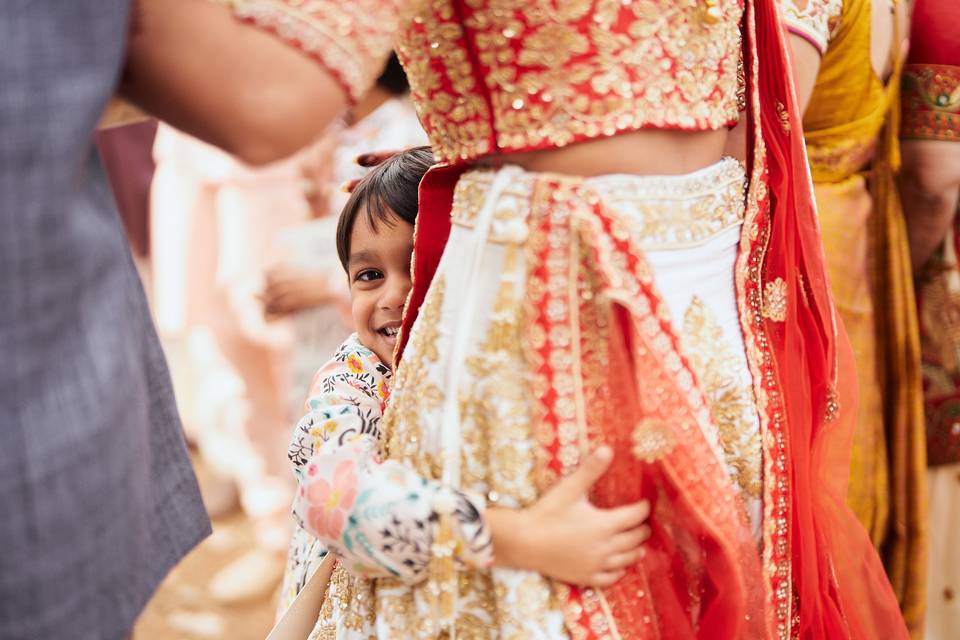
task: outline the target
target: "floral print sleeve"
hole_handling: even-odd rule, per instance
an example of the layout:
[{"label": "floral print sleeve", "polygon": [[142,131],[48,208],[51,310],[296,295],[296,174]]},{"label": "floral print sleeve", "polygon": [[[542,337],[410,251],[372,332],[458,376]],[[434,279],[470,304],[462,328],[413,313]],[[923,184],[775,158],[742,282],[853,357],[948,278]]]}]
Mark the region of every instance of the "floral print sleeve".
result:
[{"label": "floral print sleeve", "polygon": [[[297,424],[289,453],[299,485],[293,512],[299,524],[323,543],[354,574],[370,576],[393,576],[412,583],[425,579],[434,534],[439,518],[433,507],[441,483],[417,475],[413,470],[395,461],[381,462],[378,455],[380,434],[379,425],[388,394],[389,369],[352,335],[316,376],[307,404],[308,413]],[[492,545],[483,518],[483,501],[478,496],[457,492],[456,524],[461,562],[473,566],[488,566],[492,560]]]}]

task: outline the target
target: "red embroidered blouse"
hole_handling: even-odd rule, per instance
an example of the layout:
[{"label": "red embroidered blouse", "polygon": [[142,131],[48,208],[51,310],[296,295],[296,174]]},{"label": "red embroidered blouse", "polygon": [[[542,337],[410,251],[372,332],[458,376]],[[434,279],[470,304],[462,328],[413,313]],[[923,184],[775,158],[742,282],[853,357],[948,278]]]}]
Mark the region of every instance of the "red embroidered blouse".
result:
[{"label": "red embroidered blouse", "polygon": [[468,161],[488,154],[560,147],[579,141],[647,128],[697,131],[718,129],[737,123],[742,86],[740,32],[742,0],[569,0],[565,2],[532,2],[528,0],[424,0],[408,4],[401,0],[236,0],[232,3],[240,16],[270,30],[321,61],[341,82],[354,100],[372,84],[390,47],[395,45],[407,72],[418,112],[438,159],[449,162]]}]

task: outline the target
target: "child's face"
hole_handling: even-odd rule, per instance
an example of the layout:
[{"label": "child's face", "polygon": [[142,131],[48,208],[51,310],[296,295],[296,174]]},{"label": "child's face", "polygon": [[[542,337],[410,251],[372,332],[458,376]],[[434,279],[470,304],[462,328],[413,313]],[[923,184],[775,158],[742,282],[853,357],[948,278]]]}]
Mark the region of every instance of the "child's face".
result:
[{"label": "child's face", "polygon": [[378,221],[376,232],[371,228],[367,215],[359,215],[353,227],[348,262],[348,274],[352,303],[352,315],[361,344],[372,350],[388,367],[393,365],[393,353],[402,316],[404,302],[411,287],[410,266],[413,247],[413,227],[398,217],[391,216],[389,223]]}]

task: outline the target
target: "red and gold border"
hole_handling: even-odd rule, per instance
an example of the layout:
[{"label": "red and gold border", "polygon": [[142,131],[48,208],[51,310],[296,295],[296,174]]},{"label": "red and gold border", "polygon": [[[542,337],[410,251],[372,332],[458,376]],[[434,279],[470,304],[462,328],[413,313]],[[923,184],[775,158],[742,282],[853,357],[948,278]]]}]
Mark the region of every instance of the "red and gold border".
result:
[{"label": "red and gold border", "polygon": [[904,69],[903,80],[901,134],[902,138],[960,141],[960,66],[929,64],[907,64]]}]

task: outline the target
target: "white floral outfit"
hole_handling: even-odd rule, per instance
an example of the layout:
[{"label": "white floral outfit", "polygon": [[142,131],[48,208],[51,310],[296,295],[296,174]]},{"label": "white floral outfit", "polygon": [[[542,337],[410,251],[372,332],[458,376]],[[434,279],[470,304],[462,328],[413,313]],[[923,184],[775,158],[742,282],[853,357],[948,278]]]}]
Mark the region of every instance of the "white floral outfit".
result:
[{"label": "white floral outfit", "polygon": [[[341,567],[354,575],[396,578],[408,584],[424,580],[438,518],[434,506],[441,483],[422,477],[401,462],[380,460],[381,433],[379,424],[386,404],[391,371],[373,352],[361,344],[356,334],[350,336],[316,375],[307,402],[307,412],[295,427],[288,454],[299,484],[293,510],[297,525],[290,547],[287,570],[281,595],[280,612],[285,610],[329,550],[339,558]],[[484,500],[460,491],[455,494],[457,533],[460,543],[459,560],[473,566],[488,566],[492,559],[492,545],[482,518]]]}]

